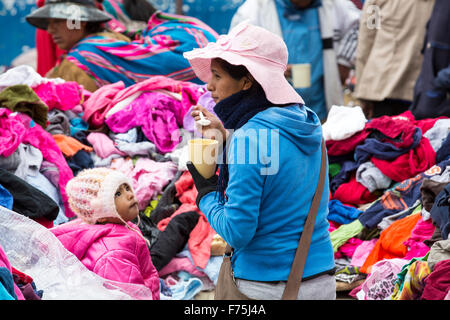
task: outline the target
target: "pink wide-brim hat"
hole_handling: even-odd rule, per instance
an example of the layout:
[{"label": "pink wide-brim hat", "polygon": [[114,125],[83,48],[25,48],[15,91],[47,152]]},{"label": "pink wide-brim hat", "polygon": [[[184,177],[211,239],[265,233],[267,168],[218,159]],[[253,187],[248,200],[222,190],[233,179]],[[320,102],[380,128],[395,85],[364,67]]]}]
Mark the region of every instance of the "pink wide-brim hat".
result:
[{"label": "pink wide-brim hat", "polygon": [[226,35],[221,35],[216,42],[211,42],[205,47],[192,50],[184,53],[184,57],[189,61],[197,77],[204,82],[208,83],[212,75],[210,67],[212,58],[220,58],[234,65],[242,65],[246,67],[250,73],[262,87],[268,100],[275,104],[299,103],[304,104],[304,101],[287,80],[284,75],[287,66],[288,56],[287,48],[283,40],[277,35],[261,27],[255,26],[246,22],[242,22],[236,26]]}]

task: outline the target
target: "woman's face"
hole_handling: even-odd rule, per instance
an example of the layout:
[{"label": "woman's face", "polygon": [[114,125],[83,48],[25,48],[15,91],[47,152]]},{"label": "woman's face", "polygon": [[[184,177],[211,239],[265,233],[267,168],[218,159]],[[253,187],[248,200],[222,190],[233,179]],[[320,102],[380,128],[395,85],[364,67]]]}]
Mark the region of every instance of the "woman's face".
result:
[{"label": "woman's face", "polygon": [[133,191],[128,184],[122,184],[117,190],[115,194],[115,203],[117,212],[121,216],[124,221],[130,221],[136,218],[139,213],[138,203],[136,199]]},{"label": "woman's face", "polygon": [[47,29],[48,33],[52,36],[53,40],[60,49],[65,50],[69,50],[79,41],[84,38],[85,34],[85,28],[86,22],[79,22],[71,23],[70,21],[63,19],[49,19],[49,21]]},{"label": "woman's face", "polygon": [[229,73],[224,70],[218,62],[213,59],[211,62],[211,68],[212,76],[210,80],[207,85],[207,90],[211,92],[211,95],[216,104],[217,103],[226,98],[239,91],[248,89],[251,87],[251,83],[247,77],[244,77],[238,80],[231,77]]}]

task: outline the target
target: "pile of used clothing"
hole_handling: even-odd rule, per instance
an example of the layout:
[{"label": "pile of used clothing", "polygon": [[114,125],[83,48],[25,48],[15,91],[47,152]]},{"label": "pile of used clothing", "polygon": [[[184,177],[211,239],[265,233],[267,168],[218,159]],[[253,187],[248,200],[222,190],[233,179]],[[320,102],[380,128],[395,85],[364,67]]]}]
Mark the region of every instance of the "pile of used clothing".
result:
[{"label": "pile of used clothing", "polygon": [[[107,167],[119,170],[131,178],[139,206],[140,229],[149,242],[150,256],[160,276],[161,299],[187,300],[214,290],[226,244],[212,228],[195,203],[197,191],[187,168],[187,140],[198,134],[189,110],[198,103],[213,112],[214,102],[204,86],[158,76],[127,87],[121,82],[106,85],[91,93],[76,83],[40,77],[31,67],[19,66],[0,75],[0,230],[0,262],[4,268],[5,287],[0,286],[0,297],[15,299],[37,299],[74,293],[77,289],[62,278],[42,279],[44,268],[55,268],[46,257],[50,256],[59,261],[60,271],[70,266],[79,273],[78,281],[100,296],[110,298],[145,298],[148,293],[135,286],[124,288],[109,282],[107,288],[121,288],[107,293],[102,281],[83,269],[63,247],[57,246],[48,229],[76,218],[69,208],[65,189],[67,182],[84,168]],[[448,137],[450,118],[415,120],[410,111],[397,116],[385,116],[368,121],[359,107],[333,106],[322,128],[328,151],[330,187],[329,215],[330,235],[335,253],[337,290],[349,292],[350,296],[359,299],[449,299],[450,243],[448,237],[450,230],[450,141]],[[3,254],[2,246],[9,255]]]},{"label": "pile of used clothing", "polygon": [[450,185],[450,141],[449,137],[450,119],[446,118],[415,120],[409,111],[397,116],[384,116],[367,121],[359,107],[333,106],[323,127],[328,151],[331,196],[329,213],[330,231],[337,267],[336,277],[338,290],[348,291],[351,296],[358,299],[391,299],[395,300],[434,299],[438,300],[449,299],[449,280],[450,250],[448,235],[450,231],[450,208],[448,204]]},{"label": "pile of used clothing", "polygon": [[76,83],[62,80],[43,78],[29,66],[19,66],[0,75],[0,203],[2,207],[29,218],[45,228],[50,228],[76,218],[69,206],[65,189],[67,182],[83,169],[97,167],[108,167],[121,171],[131,178],[140,210],[140,230],[149,239],[152,261],[161,276],[161,299],[192,299],[201,291],[214,290],[225,244],[211,227],[195,203],[197,193],[191,176],[186,167],[188,156],[187,141],[197,133],[190,109],[199,102],[213,113],[214,102],[204,86],[160,76],[127,87],[121,82],[106,85],[92,93]]}]

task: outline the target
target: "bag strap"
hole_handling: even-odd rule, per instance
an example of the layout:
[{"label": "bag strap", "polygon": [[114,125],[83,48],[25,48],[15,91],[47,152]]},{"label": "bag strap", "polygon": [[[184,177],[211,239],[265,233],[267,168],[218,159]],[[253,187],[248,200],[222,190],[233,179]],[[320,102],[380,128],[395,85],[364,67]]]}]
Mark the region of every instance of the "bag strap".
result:
[{"label": "bag strap", "polygon": [[[327,157],[324,139],[322,141],[322,156],[320,173],[318,185],[315,193],[312,202],[299,243],[291,269],[286,286],[283,293],[282,300],[296,300],[302,279],[305,263],[314,227],[317,212],[319,207],[325,180]],[[233,249],[227,244],[226,247],[225,254],[228,255],[232,254]]]},{"label": "bag strap", "polygon": [[325,145],[325,141],[322,140],[322,156],[320,173],[318,185],[312,202],[299,243],[293,263],[290,272],[287,283],[282,296],[282,300],[296,300],[302,279],[306,258],[308,253],[317,213],[319,207],[325,181],[326,165],[327,155]]}]

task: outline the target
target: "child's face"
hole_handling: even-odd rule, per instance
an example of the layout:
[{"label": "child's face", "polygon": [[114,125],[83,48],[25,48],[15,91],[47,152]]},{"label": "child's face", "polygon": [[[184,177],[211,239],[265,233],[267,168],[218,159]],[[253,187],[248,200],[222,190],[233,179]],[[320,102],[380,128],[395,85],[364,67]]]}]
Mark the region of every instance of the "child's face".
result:
[{"label": "child's face", "polygon": [[115,194],[115,201],[116,209],[118,213],[122,218],[122,219],[126,221],[130,221],[134,219],[138,216],[139,212],[138,203],[136,199],[133,191],[128,184],[122,184],[117,190]]}]

